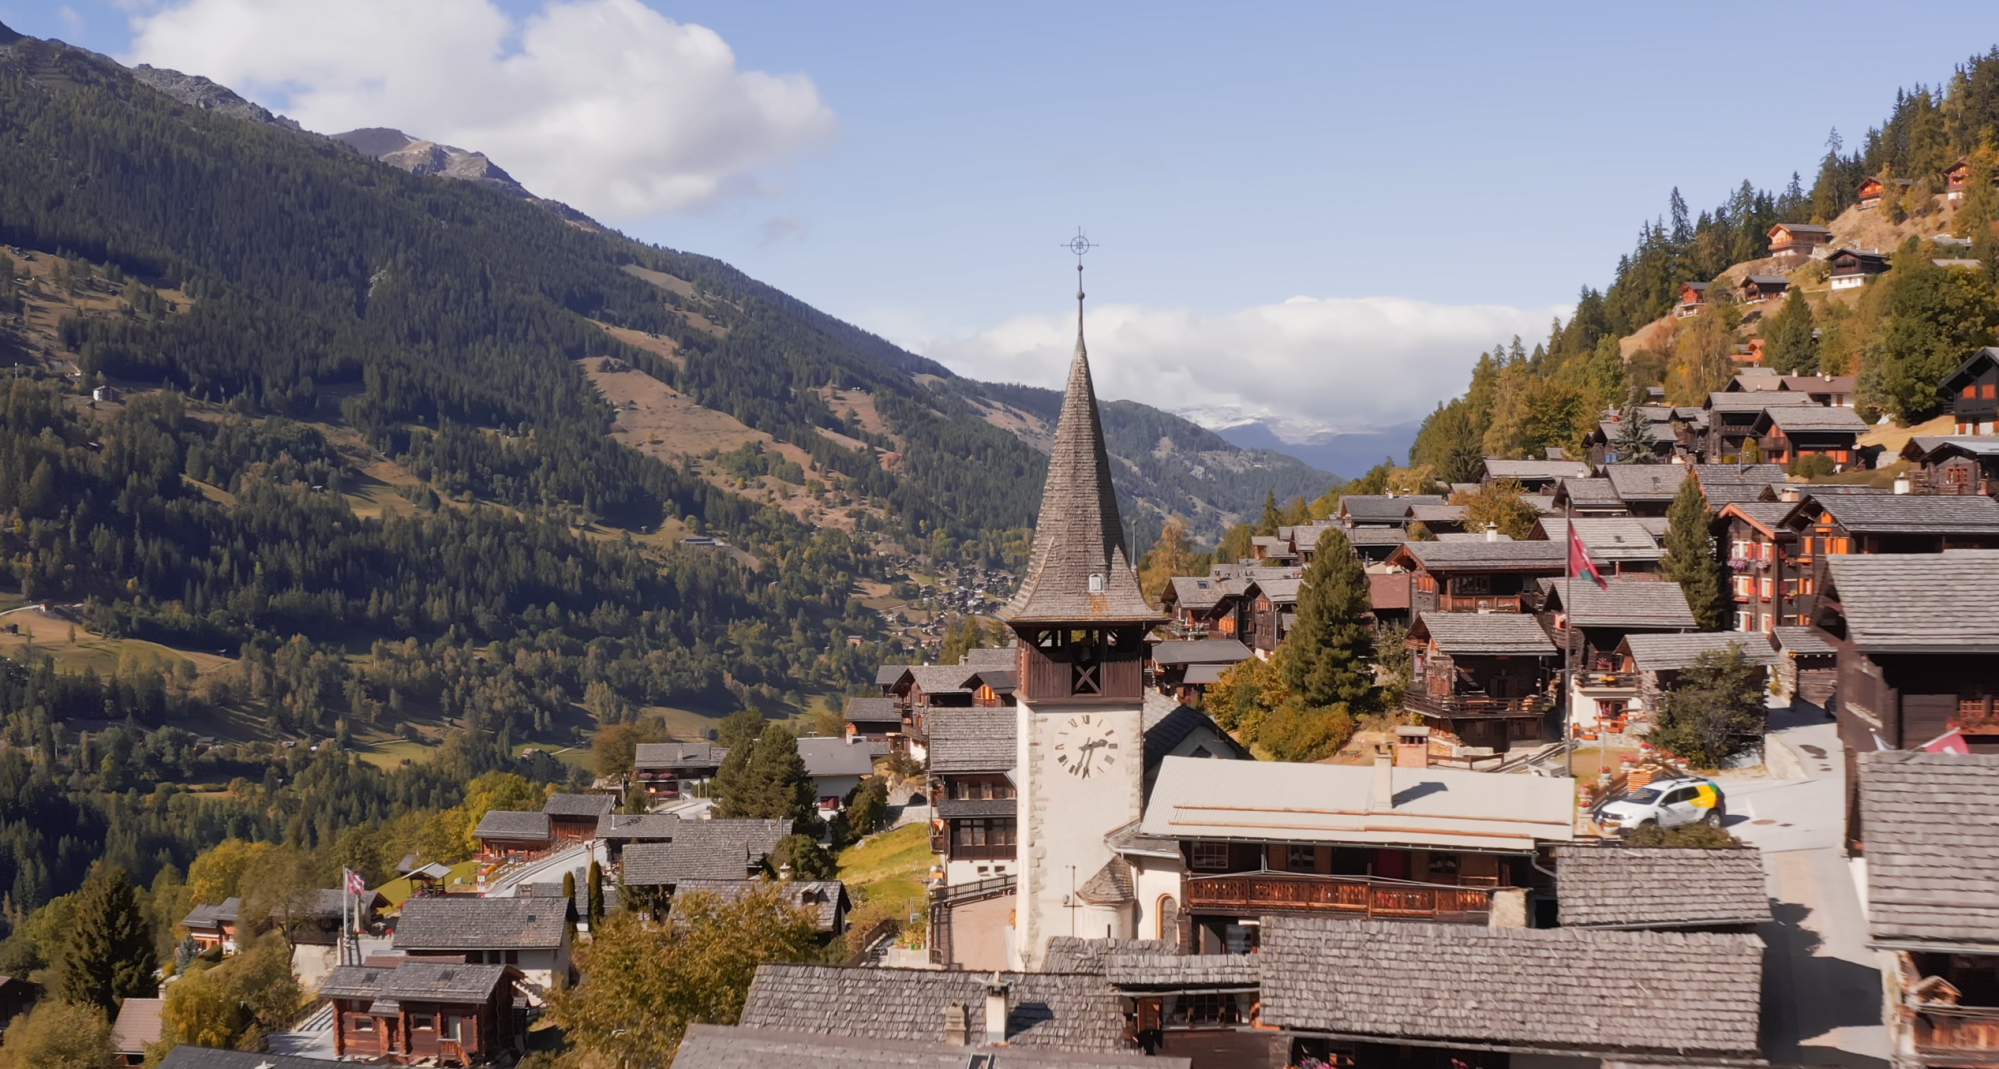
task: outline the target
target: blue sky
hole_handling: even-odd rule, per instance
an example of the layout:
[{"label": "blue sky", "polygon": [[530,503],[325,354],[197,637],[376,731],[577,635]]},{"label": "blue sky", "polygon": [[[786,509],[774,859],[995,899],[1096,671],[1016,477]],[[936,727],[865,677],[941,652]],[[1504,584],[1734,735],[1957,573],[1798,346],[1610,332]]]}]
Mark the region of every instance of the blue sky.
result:
[{"label": "blue sky", "polygon": [[[1999,10],[1988,4],[1933,2],[1919,19],[1883,19],[1878,5],[1825,3],[1788,15],[1633,5],[762,4],[646,1],[665,18],[710,29],[732,50],[734,70],[788,77],[791,110],[765,116],[727,153],[623,159],[579,179],[542,160],[534,131],[503,129],[507,116],[434,113],[442,132],[404,125],[431,117],[421,86],[387,92],[378,122],[436,138],[478,129],[500,166],[567,187],[548,189],[643,239],[718,256],[816,305],[982,377],[1053,381],[1066,343],[1072,273],[1059,244],[1081,223],[1103,247],[1092,255],[1092,350],[1107,392],[1179,409],[1202,407],[1312,425],[1397,422],[1461,387],[1464,366],[1484,343],[1517,330],[1538,335],[1584,282],[1601,286],[1642,221],[1661,212],[1675,184],[1697,210],[1745,179],[1773,188],[1814,165],[1834,125],[1852,142],[1885,114],[1897,87],[1947,78],[1953,64],[1999,41]],[[338,35],[284,32],[286,16],[247,18],[253,0],[0,2],[0,19],[20,30],[213,75],[281,111],[331,77],[363,78],[352,53],[278,77],[246,54],[283,35],[290,56]],[[617,166],[669,169],[692,159],[714,188],[615,210],[590,180]],[[382,0],[307,6],[424,54],[427,38]],[[564,66],[632,61],[636,34],[568,37]],[[672,112],[724,100],[662,84],[626,105]],[[547,11],[639,0],[507,0],[491,17],[525,20]],[[135,20],[158,16],[178,27],[134,44]],[[351,99],[341,108],[305,102],[310,115],[359,116]],[[502,30],[502,51],[522,48],[518,21]],[[569,147],[560,156],[589,164],[592,150]]]}]

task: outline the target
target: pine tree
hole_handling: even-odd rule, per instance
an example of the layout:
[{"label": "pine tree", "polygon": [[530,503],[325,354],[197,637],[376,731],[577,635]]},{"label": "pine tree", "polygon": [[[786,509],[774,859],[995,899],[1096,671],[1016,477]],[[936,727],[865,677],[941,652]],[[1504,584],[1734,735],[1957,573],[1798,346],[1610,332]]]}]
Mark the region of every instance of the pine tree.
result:
[{"label": "pine tree", "polygon": [[1669,509],[1662,577],[1680,585],[1697,624],[1704,631],[1720,630],[1724,617],[1721,569],[1710,527],[1710,514],[1706,498],[1696,479],[1690,475],[1684,478]]},{"label": "pine tree", "polygon": [[1658,462],[1649,419],[1638,402],[1638,392],[1632,389],[1620,414],[1620,421],[1615,438],[1611,444],[1618,463],[1648,464]]},{"label": "pine tree", "polygon": [[[586,917],[590,928],[593,933],[600,930],[605,910],[603,875],[600,863],[593,858],[589,866],[587,874]],[[573,902],[573,889],[566,888],[569,892],[569,898]],[[569,878],[573,880],[573,872]]]},{"label": "pine tree", "polygon": [[1764,364],[1784,375],[1798,375],[1811,374],[1817,371],[1816,341],[1813,336],[1814,321],[1812,310],[1801,288],[1792,288],[1777,313],[1768,320],[1762,330],[1765,346],[1763,354]]},{"label": "pine tree", "polygon": [[803,822],[812,820],[813,784],[799,755],[793,731],[780,723],[769,726],[748,747],[748,760],[736,769],[725,767],[718,774],[715,786],[717,798],[716,815],[723,818],[794,819]]},{"label": "pine tree", "polygon": [[1285,681],[1309,706],[1324,706],[1339,702],[1359,710],[1372,697],[1374,648],[1368,621],[1371,611],[1368,578],[1346,537],[1335,528],[1321,533],[1316,558],[1304,573],[1297,604],[1297,623],[1286,639],[1281,663]]},{"label": "pine tree", "polygon": [[1282,522],[1282,518],[1277,506],[1274,491],[1267,491],[1265,504],[1259,523],[1254,533],[1259,536],[1274,536]]},{"label": "pine tree", "polygon": [[123,869],[102,862],[94,868],[78,894],[72,928],[56,963],[56,994],[65,1001],[98,1007],[108,1013],[127,997],[150,997],[156,989],[153,937]]}]

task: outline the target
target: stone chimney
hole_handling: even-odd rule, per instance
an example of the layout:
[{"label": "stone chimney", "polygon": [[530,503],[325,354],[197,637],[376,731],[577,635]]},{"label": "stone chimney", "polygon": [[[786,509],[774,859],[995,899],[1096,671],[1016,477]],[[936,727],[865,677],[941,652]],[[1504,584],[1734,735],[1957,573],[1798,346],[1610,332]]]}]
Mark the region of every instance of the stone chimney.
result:
[{"label": "stone chimney", "polygon": [[945,1007],[944,1040],[947,1045],[964,1046],[969,1044],[968,1008],[964,1003],[950,1003]]},{"label": "stone chimney", "polygon": [[1491,905],[1489,915],[1489,928],[1528,928],[1526,888],[1495,888],[1491,893]]},{"label": "stone chimney", "polygon": [[1374,770],[1372,794],[1370,802],[1370,809],[1378,811],[1392,810],[1394,806],[1394,794],[1393,773],[1394,759],[1388,746],[1382,746],[1377,751],[1374,758]]},{"label": "stone chimney", "polygon": [[1400,767],[1422,769],[1429,767],[1429,728],[1424,726],[1404,726],[1396,728],[1395,766]]},{"label": "stone chimney", "polygon": [[985,1025],[985,1045],[990,1046],[1001,1046],[1006,1044],[1009,987],[996,969],[986,986],[986,994],[984,1015]]}]

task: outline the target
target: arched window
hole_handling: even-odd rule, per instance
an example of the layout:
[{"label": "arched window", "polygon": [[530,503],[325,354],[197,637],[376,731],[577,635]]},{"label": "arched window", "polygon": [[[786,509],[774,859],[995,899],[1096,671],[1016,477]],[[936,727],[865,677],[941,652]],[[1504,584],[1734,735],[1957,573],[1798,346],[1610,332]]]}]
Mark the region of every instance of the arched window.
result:
[{"label": "arched window", "polygon": [[1158,922],[1157,939],[1178,942],[1178,908],[1175,899],[1169,895],[1161,895],[1158,901],[1156,911]]}]

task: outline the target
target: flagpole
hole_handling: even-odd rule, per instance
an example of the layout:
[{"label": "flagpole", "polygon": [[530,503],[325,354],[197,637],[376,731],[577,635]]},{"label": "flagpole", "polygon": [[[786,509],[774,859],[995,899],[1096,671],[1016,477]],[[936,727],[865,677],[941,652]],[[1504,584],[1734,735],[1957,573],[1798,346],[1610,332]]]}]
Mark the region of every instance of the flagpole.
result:
[{"label": "flagpole", "polygon": [[1573,496],[1565,494],[1564,511],[1565,528],[1563,609],[1565,614],[1564,641],[1563,693],[1560,705],[1562,720],[1561,728],[1563,761],[1562,770],[1564,776],[1573,777],[1574,737],[1575,670],[1574,660],[1575,632],[1572,586],[1574,563]]}]

